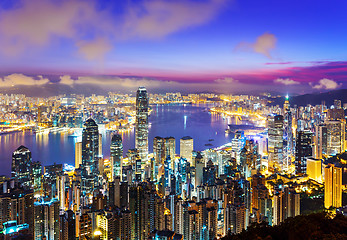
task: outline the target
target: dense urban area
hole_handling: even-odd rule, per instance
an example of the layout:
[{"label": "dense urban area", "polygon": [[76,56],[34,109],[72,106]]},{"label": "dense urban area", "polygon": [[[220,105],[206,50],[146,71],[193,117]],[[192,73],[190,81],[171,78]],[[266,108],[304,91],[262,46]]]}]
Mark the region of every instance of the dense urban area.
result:
[{"label": "dense urban area", "polygon": [[[347,181],[346,122],[344,110],[347,106],[337,99],[330,107],[323,102],[319,105],[296,106],[290,104],[290,97],[284,96],[284,105],[275,105],[269,96],[170,93],[164,94],[148,94],[146,88],[140,86],[135,94],[125,94],[111,93],[107,96],[64,95],[44,98],[30,97],[16,94],[0,95],[0,134],[29,131],[41,136],[63,131],[72,136],[82,135],[81,140],[75,143],[75,166],[64,164],[43,165],[32,157],[31,150],[23,145],[13,149],[11,171],[0,177],[0,239],[70,240],[81,239],[114,239],[196,240],[221,239],[227,236],[241,239],[248,234],[245,230],[257,223],[269,227],[277,227],[287,220],[297,216],[324,212],[331,218],[347,214],[345,193]],[[194,106],[207,104],[209,115],[217,114],[224,118],[234,117],[236,126],[246,123],[254,127],[249,129],[233,128],[226,124],[224,133],[234,136],[226,145],[209,147],[202,151],[196,151],[193,138],[187,135],[179,139],[168,136],[159,136],[149,140],[149,116],[154,106],[166,104],[182,104]],[[101,132],[112,132],[109,158],[104,158],[102,150],[103,145]],[[123,149],[123,134],[135,130],[135,149]],[[149,152],[149,145],[153,145],[153,152]],[[179,154],[175,148],[179,144]]]}]

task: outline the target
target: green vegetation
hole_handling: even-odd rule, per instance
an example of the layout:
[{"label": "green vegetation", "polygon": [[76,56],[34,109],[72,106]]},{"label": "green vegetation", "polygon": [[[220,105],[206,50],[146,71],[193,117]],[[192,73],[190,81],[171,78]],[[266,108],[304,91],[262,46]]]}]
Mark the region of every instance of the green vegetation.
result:
[{"label": "green vegetation", "polygon": [[300,215],[296,217],[287,219],[279,225],[271,227],[265,223],[257,224],[253,224],[241,233],[236,235],[232,235],[222,238],[224,240],[287,240],[318,240],[322,239],[327,240],[336,239],[347,239],[347,219],[345,216],[338,214],[332,219],[328,213],[323,212],[307,215]]}]

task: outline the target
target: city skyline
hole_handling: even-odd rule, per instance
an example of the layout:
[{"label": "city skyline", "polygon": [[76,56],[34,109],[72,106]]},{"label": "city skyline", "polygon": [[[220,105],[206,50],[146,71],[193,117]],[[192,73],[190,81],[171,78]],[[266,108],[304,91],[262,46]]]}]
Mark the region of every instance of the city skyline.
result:
[{"label": "city skyline", "polygon": [[297,94],[345,88],[347,63],[344,49],[347,33],[344,27],[346,3],[341,1],[325,4],[321,2],[282,2],[272,1],[267,4],[255,1],[223,0],[181,0],[173,2],[161,0],[147,1],[142,0],[112,3],[111,1],[49,0],[39,1],[18,0],[14,1],[3,1],[0,5],[0,62],[2,66],[0,70],[0,87],[4,89],[9,88],[13,91],[30,87],[41,88],[51,88],[54,95],[54,89],[80,89],[94,87],[121,91],[125,89],[133,91],[139,86],[151,87],[154,91],[170,89],[204,91],[212,88],[217,92],[272,91]]}]

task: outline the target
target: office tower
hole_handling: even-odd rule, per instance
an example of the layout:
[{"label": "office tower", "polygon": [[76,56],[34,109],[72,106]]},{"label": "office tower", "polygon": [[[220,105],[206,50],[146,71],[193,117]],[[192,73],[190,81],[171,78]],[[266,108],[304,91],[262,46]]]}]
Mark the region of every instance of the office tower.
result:
[{"label": "office tower", "polygon": [[32,165],[32,188],[34,189],[34,193],[35,195],[37,194],[41,195],[42,193],[42,166],[40,162],[33,162]]},{"label": "office tower", "polygon": [[99,133],[99,143],[98,152],[98,156],[101,157],[103,156],[102,151],[102,135],[103,134]]},{"label": "office tower", "polygon": [[283,151],[284,155],[283,154],[284,160],[284,168],[287,169],[291,164],[293,154],[294,144],[293,140],[292,123],[292,113],[290,110],[289,98],[287,94],[283,109],[284,123],[284,137],[283,135],[284,141],[284,147]]},{"label": "office tower", "polygon": [[76,238],[76,220],[74,212],[72,210],[68,210],[62,215],[60,215],[60,240],[75,240]]},{"label": "office tower", "polygon": [[307,158],[312,156],[312,132],[310,131],[304,130],[306,131],[299,131],[297,135],[295,151],[295,166],[296,174],[306,174],[307,162],[306,164]]},{"label": "office tower", "polygon": [[76,142],[75,145],[75,167],[76,169],[79,168],[82,163],[82,142]]},{"label": "office tower", "polygon": [[156,165],[163,164],[165,159],[165,146],[164,139],[161,137],[158,136],[154,138],[153,143],[153,152],[155,160],[155,163]]},{"label": "office tower", "polygon": [[59,240],[59,201],[56,199],[52,199],[51,201],[43,202],[45,201],[39,202],[35,202],[34,207],[34,226],[35,230],[34,231],[34,239],[37,240],[47,239],[54,240]]},{"label": "office tower", "polygon": [[270,115],[267,120],[268,122],[268,153],[269,169],[277,169],[282,172],[284,166],[283,165],[283,116],[279,115]]},{"label": "office tower", "polygon": [[344,120],[327,120],[325,122],[327,130],[327,155],[335,155],[340,153],[344,151],[345,146],[345,124]]},{"label": "office tower", "polygon": [[88,119],[85,123],[84,128],[82,134],[82,189],[83,195],[89,194],[93,191],[95,186],[97,185],[98,175],[99,174],[98,169],[99,140],[99,135],[98,126],[93,119]]},{"label": "office tower", "polygon": [[322,159],[324,154],[325,156],[327,153],[327,128],[325,124],[321,124],[317,126],[316,127],[316,136],[315,143],[316,149],[315,158],[320,159]]},{"label": "office tower", "polygon": [[165,159],[169,157],[171,158],[171,159],[172,167],[175,160],[176,146],[176,142],[174,137],[167,137],[164,139],[165,155]]},{"label": "office tower", "polygon": [[233,137],[231,144],[232,142],[232,151],[234,154],[235,159],[236,157],[237,164],[240,164],[240,153],[243,148],[245,144],[246,140],[245,141],[244,131],[237,130],[239,131],[236,131],[234,138]]},{"label": "office tower", "polygon": [[334,103],[334,108],[337,109],[341,109],[342,107],[341,100],[336,100],[335,98]]},{"label": "office tower", "polygon": [[217,174],[217,166],[214,165],[211,160],[209,160],[206,165],[206,167],[203,167],[203,177],[202,184],[210,186],[215,185],[216,178]]},{"label": "office tower", "polygon": [[112,179],[114,179],[121,176],[121,171],[123,155],[123,148],[122,139],[121,135],[117,134],[114,134],[112,137],[111,141],[110,152],[110,158],[112,169]]},{"label": "office tower", "polygon": [[32,184],[32,160],[31,153],[28,148],[24,147],[25,146],[21,146],[15,150],[12,155],[12,164],[11,177],[22,186],[27,189],[31,188]]},{"label": "office tower", "polygon": [[324,169],[325,174],[324,175],[325,180],[324,183],[324,204],[325,208],[328,208],[333,207],[337,208],[342,206],[342,168],[338,167],[333,164],[328,164]]},{"label": "office tower", "polygon": [[148,106],[149,102],[147,94],[146,88],[142,87],[139,87],[139,88],[136,95],[136,112],[135,133],[135,148],[139,150],[139,155],[142,162],[144,163],[147,161],[148,157]]},{"label": "office tower", "polygon": [[193,145],[193,138],[189,137],[190,136],[185,136],[180,139],[180,157],[182,158],[186,158],[189,163],[193,162],[192,161],[192,154],[194,146]]},{"label": "office tower", "polygon": [[320,159],[308,158],[307,161],[307,168],[306,172],[309,178],[320,183],[322,182],[322,160]]}]

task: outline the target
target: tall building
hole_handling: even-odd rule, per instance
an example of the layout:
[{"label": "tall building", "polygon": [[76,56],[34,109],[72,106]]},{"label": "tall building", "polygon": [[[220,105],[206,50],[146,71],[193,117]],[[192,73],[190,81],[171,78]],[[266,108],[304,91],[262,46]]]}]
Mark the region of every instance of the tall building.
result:
[{"label": "tall building", "polygon": [[327,132],[327,155],[335,155],[340,153],[344,151],[345,139],[345,122],[342,120],[328,120],[324,123],[326,124]]},{"label": "tall building", "polygon": [[165,159],[165,148],[164,139],[161,137],[158,136],[154,138],[153,143],[153,152],[155,160],[155,162],[158,166],[158,164],[163,164]]},{"label": "tall building", "polygon": [[15,150],[12,155],[12,164],[11,177],[17,182],[25,188],[30,188],[32,183],[32,160],[31,153],[28,148],[24,147],[25,146],[21,146]]},{"label": "tall building", "polygon": [[283,116],[281,115],[271,115],[269,116],[268,117],[268,152],[269,168],[278,169],[279,171],[283,170],[284,165],[283,162]]},{"label": "tall building", "polygon": [[59,240],[59,235],[60,230],[59,221],[59,201],[56,199],[52,199],[51,201],[45,202],[35,202],[34,211],[34,239],[37,240],[47,239],[54,240]]},{"label": "tall building", "polygon": [[322,183],[322,161],[321,159],[309,158],[308,158],[306,162],[307,164],[307,168],[306,172],[309,178],[314,180],[320,183]]},{"label": "tall building", "polygon": [[121,176],[121,171],[123,155],[123,148],[122,139],[121,135],[117,134],[114,134],[112,137],[111,141],[110,152],[110,158],[112,169],[112,178],[114,179]]},{"label": "tall building", "polygon": [[299,131],[297,135],[296,141],[295,154],[295,166],[296,174],[304,174],[306,173],[307,165],[306,160],[307,162],[307,158],[312,156],[312,132],[310,131],[304,130],[306,131]]},{"label": "tall building", "polygon": [[172,163],[173,163],[175,159],[176,147],[176,142],[174,137],[167,137],[164,139],[165,153],[165,159],[169,157],[170,157]]},{"label": "tall building", "polygon": [[193,145],[193,138],[192,138],[189,136],[185,136],[180,139],[180,157],[183,158],[187,159],[187,160],[190,164],[192,161],[192,154],[194,146]]},{"label": "tall building", "polygon": [[82,163],[82,142],[76,142],[75,145],[75,167],[76,169],[79,168]]},{"label": "tall building", "polygon": [[147,160],[148,158],[148,108],[149,102],[146,88],[142,87],[139,87],[136,97],[136,112],[135,133],[135,148],[138,149],[141,160],[144,164]]},{"label": "tall building", "polygon": [[325,156],[327,153],[327,128],[325,124],[321,124],[317,126],[316,127],[315,149],[315,158],[320,159],[322,159],[324,154]]},{"label": "tall building", "polygon": [[99,144],[99,133],[98,126],[93,119],[88,119],[85,123],[84,128],[82,134],[82,190],[83,194],[91,193],[97,183],[98,173],[99,168],[98,164]]},{"label": "tall building", "polygon": [[324,186],[324,204],[325,208],[328,208],[333,207],[337,208],[342,206],[342,168],[338,167],[333,164],[328,164],[324,169],[324,179],[325,177]]},{"label": "tall building", "polygon": [[284,137],[283,135],[284,141],[284,167],[287,168],[291,165],[291,163],[293,155],[294,144],[293,137],[292,123],[293,119],[292,117],[292,113],[290,110],[289,97],[287,94],[286,99],[283,107],[284,125]]}]

